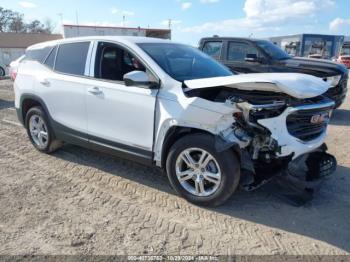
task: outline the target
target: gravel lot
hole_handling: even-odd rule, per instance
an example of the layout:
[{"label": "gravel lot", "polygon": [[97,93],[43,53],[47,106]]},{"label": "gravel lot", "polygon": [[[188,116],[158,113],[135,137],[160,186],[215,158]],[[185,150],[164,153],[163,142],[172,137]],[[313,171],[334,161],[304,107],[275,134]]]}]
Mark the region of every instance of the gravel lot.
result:
[{"label": "gravel lot", "polygon": [[350,99],[335,113],[329,131],[328,145],[331,153],[336,155],[339,166],[335,175],[325,182],[321,190],[312,201],[302,207],[294,207],[276,198],[264,187],[252,193],[240,191],[224,206],[213,209],[205,209],[191,205],[175,195],[163,173],[156,169],[146,167],[67,144],[60,150],[52,155],[41,154],[32,147],[23,128],[17,121],[14,108],[12,83],[7,80],[1,80],[0,88],[0,254],[22,255],[27,254],[106,254],[110,255],[141,254],[193,255],[198,254],[284,254],[297,255],[316,254],[321,255],[350,254],[350,158]]}]

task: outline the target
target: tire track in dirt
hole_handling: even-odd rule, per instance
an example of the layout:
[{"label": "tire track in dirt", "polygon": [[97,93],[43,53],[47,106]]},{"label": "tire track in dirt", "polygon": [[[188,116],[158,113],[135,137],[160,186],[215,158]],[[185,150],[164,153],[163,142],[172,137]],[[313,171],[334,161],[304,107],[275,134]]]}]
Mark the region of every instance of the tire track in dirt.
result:
[{"label": "tire track in dirt", "polygon": [[[22,168],[34,166],[46,172],[46,176],[66,179],[66,183],[74,191],[70,205],[93,205],[110,210],[119,210],[114,214],[118,219],[119,224],[126,225],[125,231],[129,231],[138,226],[140,232],[144,231],[143,235],[149,235],[147,230],[152,229],[154,235],[165,236],[169,241],[174,234],[174,239],[180,239],[179,245],[184,253],[188,250],[197,251],[206,250],[205,253],[214,254],[209,251],[234,253],[241,252],[254,252],[266,254],[277,253],[298,254],[289,242],[279,237],[271,237],[271,229],[210,211],[193,206],[179,198],[157,190],[149,188],[119,176],[114,176],[99,169],[86,165],[86,160],[76,163],[65,160],[65,158],[79,158],[76,154],[72,155],[68,147],[68,157],[64,149],[57,154],[63,155],[63,158],[41,154],[34,149],[28,141],[24,130],[18,131],[8,126],[0,125],[0,139],[7,142],[0,145],[0,153],[8,152],[10,159],[19,159],[24,163]],[[144,174],[144,167],[117,160],[117,172],[125,172],[142,173],[141,176],[149,176],[155,174]],[[88,152],[83,158],[96,161]],[[159,230],[155,225],[160,225]],[[173,250],[172,246],[168,251]],[[124,205],[125,200],[128,204]]]}]

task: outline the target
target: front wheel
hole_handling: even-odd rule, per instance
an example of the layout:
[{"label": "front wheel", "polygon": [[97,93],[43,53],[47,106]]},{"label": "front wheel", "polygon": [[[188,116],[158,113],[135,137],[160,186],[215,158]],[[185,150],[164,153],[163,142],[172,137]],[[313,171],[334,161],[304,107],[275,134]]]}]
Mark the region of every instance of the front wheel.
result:
[{"label": "front wheel", "polygon": [[182,138],[173,145],[169,152],[166,165],[168,177],[171,184],[178,194],[182,196],[188,201],[198,205],[207,206],[217,206],[225,202],[234,192],[238,185],[240,177],[240,165],[237,156],[230,150],[218,153],[214,147],[215,141],[213,136],[204,134],[192,134]]}]

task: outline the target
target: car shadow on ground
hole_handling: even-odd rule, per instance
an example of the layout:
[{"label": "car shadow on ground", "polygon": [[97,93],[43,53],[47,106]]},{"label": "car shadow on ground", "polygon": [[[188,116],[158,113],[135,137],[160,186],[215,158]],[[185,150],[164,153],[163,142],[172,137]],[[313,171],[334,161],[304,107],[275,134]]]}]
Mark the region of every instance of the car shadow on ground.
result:
[{"label": "car shadow on ground", "polygon": [[[220,207],[214,208],[207,208],[208,212],[220,213],[234,218],[238,218],[282,230],[316,239],[338,247],[349,252],[350,250],[350,227],[343,209],[348,207],[348,202],[345,202],[338,214],[328,214],[332,216],[328,218],[325,214],[329,213],[327,207],[334,205],[338,200],[340,192],[336,190],[332,193],[319,191],[312,201],[301,207],[295,207],[277,198],[271,191],[271,187],[263,187],[253,192],[246,192],[239,189],[227,203]],[[66,145],[60,150],[54,154],[56,157],[82,165],[89,166],[110,174],[118,176],[164,192],[168,194],[175,195],[174,191],[170,186],[165,173],[159,169],[136,164],[132,162],[78,147],[70,145]],[[335,188],[334,179],[339,179],[344,177],[350,173],[350,168],[339,166],[335,176],[325,183],[325,187]],[[336,224],[336,228],[332,227]]]},{"label": "car shadow on ground", "polygon": [[350,110],[346,109],[338,109],[334,111],[330,122],[331,125],[342,126],[350,126],[350,120],[349,122],[350,116]]},{"label": "car shadow on ground", "polygon": [[1,99],[0,100],[0,110],[14,107],[14,103],[13,101],[9,101]]}]

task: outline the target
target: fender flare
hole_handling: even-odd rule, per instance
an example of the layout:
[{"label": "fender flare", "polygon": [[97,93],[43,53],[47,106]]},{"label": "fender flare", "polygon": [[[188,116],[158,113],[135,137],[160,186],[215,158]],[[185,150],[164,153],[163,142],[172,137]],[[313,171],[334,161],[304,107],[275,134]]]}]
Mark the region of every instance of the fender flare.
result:
[{"label": "fender flare", "polygon": [[51,126],[52,126],[52,119],[48,109],[44,101],[39,96],[32,94],[27,93],[23,93],[20,98],[19,110],[18,108],[17,110],[16,108],[18,117],[21,123],[24,125],[25,121],[25,116],[23,110],[23,103],[26,99],[30,99],[35,101],[38,102],[43,109],[48,118],[49,121]]}]

